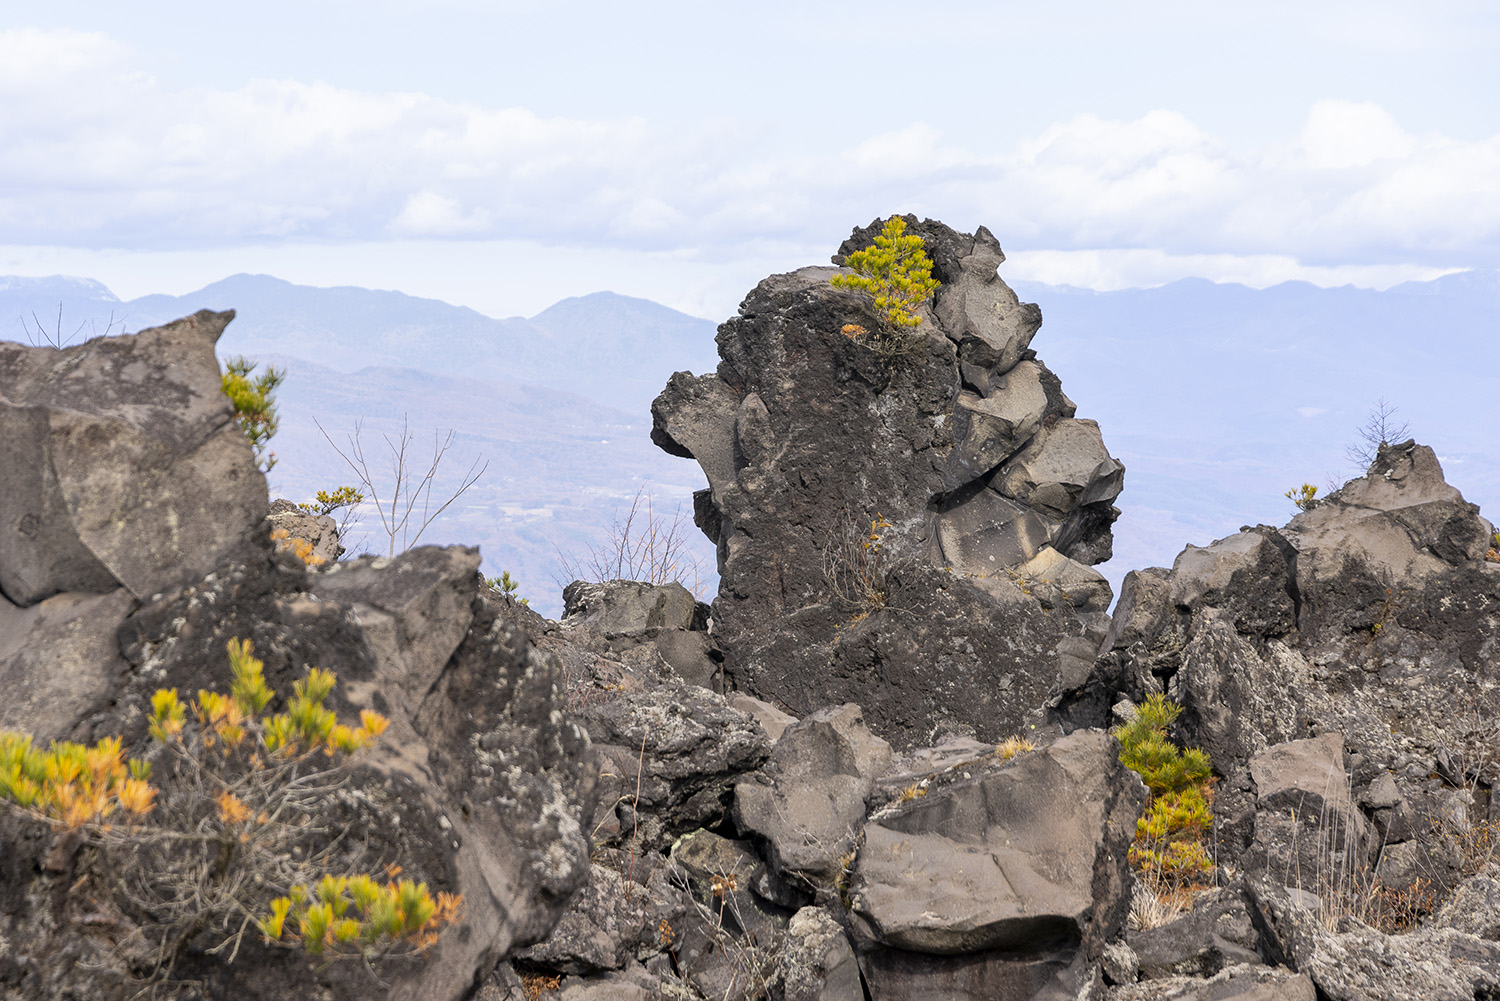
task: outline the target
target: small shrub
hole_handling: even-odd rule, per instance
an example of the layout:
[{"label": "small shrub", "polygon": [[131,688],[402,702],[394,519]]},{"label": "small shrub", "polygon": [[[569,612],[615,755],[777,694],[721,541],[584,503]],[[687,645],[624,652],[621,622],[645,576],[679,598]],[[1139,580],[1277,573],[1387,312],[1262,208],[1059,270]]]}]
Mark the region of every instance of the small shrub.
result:
[{"label": "small shrub", "polygon": [[385,732],[387,719],[364,709],[357,725],[341,723],[325,702],[337,684],[334,673],[311,667],[279,712],[267,712],[277,695],[264,681],[264,666],[247,640],[227,643],[232,678],[228,693],[203,690],[185,701],[176,689],[159,689],[152,697],[146,725],[157,748],[155,766],[122,757],[120,738],[105,738],[92,748],[58,742],[42,753],[23,734],[0,734],[0,800],[61,830],[76,832],[95,855],[79,867],[120,913],[128,915],[150,947],[146,978],[155,984],[169,980],[176,957],[200,934],[222,938],[208,953],[226,951],[231,962],[245,933],[253,924],[268,938],[334,958],[351,954],[370,959],[420,952],[457,917],[462,900],[408,881],[379,884],[368,877],[333,875],[356,868],[364,849],[343,842],[342,832],[320,818],[348,782],[350,758]]},{"label": "small shrub", "polygon": [[930,298],[941,284],[931,276],[932,262],[925,252],[922,237],[905,234],[906,223],[900,216],[891,216],[871,246],[848,255],[844,265],[856,274],[834,276],[830,282],[836,287],[856,290],[868,294],[895,328],[911,328],[919,325],[922,319],[913,311]]},{"label": "small shrub", "polygon": [[1019,754],[1034,750],[1036,746],[1034,742],[1028,739],[1012,735],[996,747],[995,752],[1000,761],[1009,761]]},{"label": "small shrub", "polygon": [[278,430],[279,420],[273,395],[284,380],[285,372],[269,366],[260,375],[252,376],[257,363],[241,356],[227,360],[222,378],[222,389],[232,402],[236,422],[251,444],[257,465],[263,473],[269,472],[277,462],[275,453],[267,454],[268,443]]},{"label": "small shrub", "polygon": [[518,582],[513,579],[508,571],[503,571],[500,577],[484,578],[484,583],[493,590],[512,598],[521,604],[529,606],[529,599],[517,597],[516,593],[519,587]]},{"label": "small shrub", "polygon": [[833,541],[823,549],[823,575],[836,601],[844,611],[855,613],[855,621],[875,611],[889,607],[899,587],[899,576],[911,560],[893,557],[884,533],[895,527],[877,512],[865,528],[858,522],[848,522]]},{"label": "small shrub", "polygon": [[1319,488],[1309,483],[1303,483],[1301,487],[1286,492],[1284,496],[1291,500],[1300,511],[1309,511],[1318,505],[1319,501],[1316,496]]},{"label": "small shrub", "polygon": [[301,510],[316,516],[331,516],[336,512],[342,511],[337,529],[337,533],[341,543],[347,540],[349,531],[358,521],[358,508],[365,500],[365,494],[355,486],[343,485],[332,491],[318,491],[313,502],[302,502],[297,505]]},{"label": "small shrub", "polygon": [[31,735],[0,731],[0,798],[32,815],[67,830],[78,830],[86,825],[101,823],[117,809],[137,818],[152,811],[156,791],[149,786],[150,764],[137,759],[124,760],[120,738],[103,738],[93,748],[70,742],[53,742],[46,752],[33,748]]},{"label": "small shrub", "polygon": [[1184,889],[1214,872],[1214,865],[1201,843],[1212,827],[1212,768],[1207,754],[1198,748],[1182,750],[1169,740],[1168,731],[1183,709],[1158,692],[1136,707],[1133,718],[1112,732],[1122,745],[1120,762],[1140,775],[1150,792],[1145,812],[1138,820],[1135,841],[1129,851],[1130,864],[1157,886],[1170,890]]},{"label": "small shrub", "polygon": [[367,875],[344,877],[325,875],[311,890],[305,884],[295,884],[287,895],[271,901],[269,914],[256,924],[269,941],[297,941],[313,956],[360,956],[388,954],[407,944],[420,951],[436,942],[440,929],[456,920],[461,908],[461,897],[441,892],[434,901],[426,884],[405,880],[379,883]]}]

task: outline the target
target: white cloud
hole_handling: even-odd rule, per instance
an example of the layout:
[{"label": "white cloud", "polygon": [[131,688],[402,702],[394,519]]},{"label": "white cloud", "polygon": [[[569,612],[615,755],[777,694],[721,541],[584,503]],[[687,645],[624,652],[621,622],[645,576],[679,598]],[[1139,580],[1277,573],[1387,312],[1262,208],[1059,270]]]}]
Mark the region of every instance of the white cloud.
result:
[{"label": "white cloud", "polygon": [[643,118],[565,118],[406,93],[374,93],[294,80],[257,80],[237,89],[173,88],[148,73],[141,58],[104,35],[27,29],[0,32],[0,228],[9,244],[168,250],[296,241],[327,244],[400,238],[510,240],[694,255],[700,260],[749,256],[750,245],[834,246],[851,226],[894,211],[916,211],[967,229],[985,223],[1040,271],[1094,276],[1098,282],[1171,274],[1186,263],[1215,268],[1214,276],[1263,285],[1282,276],[1377,282],[1466,265],[1500,265],[1500,136],[1471,141],[1408,133],[1381,106],[1321,100],[1279,146],[1233,149],[1178,112],[1159,109],[1127,122],[1080,114],[1003,149],[986,144],[983,131],[950,135],[920,121],[900,124],[856,144],[778,150],[757,126],[721,120],[688,130]]},{"label": "white cloud", "polygon": [[1391,115],[1373,103],[1359,103],[1337,100],[1322,100],[1313,105],[1301,135],[1307,165],[1315,169],[1335,169],[1365,166],[1383,159],[1399,159],[1410,156],[1416,146],[1414,139],[1407,135]]}]

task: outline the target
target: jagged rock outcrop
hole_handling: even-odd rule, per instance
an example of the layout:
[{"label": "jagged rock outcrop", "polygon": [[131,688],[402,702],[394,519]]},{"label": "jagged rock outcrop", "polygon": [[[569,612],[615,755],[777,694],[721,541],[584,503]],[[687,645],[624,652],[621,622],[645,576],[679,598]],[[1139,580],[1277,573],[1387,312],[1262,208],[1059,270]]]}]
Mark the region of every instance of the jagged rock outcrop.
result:
[{"label": "jagged rock outcrop", "polygon": [[278,498],[271,503],[268,519],[273,528],[273,534],[282,540],[283,548],[290,548],[297,542],[305,543],[308,548],[307,562],[319,565],[335,562],[344,554],[344,548],[340,541],[338,525],[331,516],[314,514],[285,499]]},{"label": "jagged rock outcrop", "polygon": [[214,356],[214,345],[235,314],[205,312],[127,337],[100,338],[61,350],[0,343],[0,596],[24,608],[61,592],[107,593],[124,586],[138,601],[205,575],[267,514],[266,481],[255,469],[248,442],[236,426]]},{"label": "jagged rock outcrop", "polygon": [[[1051,713],[1065,728],[1104,725],[1118,702],[1162,692],[1185,707],[1174,736],[1209,751],[1216,771],[1214,851],[1222,872],[1245,872],[1260,958],[1298,970],[1327,998],[1476,997],[1495,991],[1500,965],[1483,918],[1466,924],[1446,901],[1459,891],[1482,909],[1487,885],[1475,872],[1494,862],[1491,843],[1497,761],[1494,721],[1500,711],[1500,565],[1488,557],[1495,530],[1443,477],[1433,450],[1410,441],[1381,447],[1368,472],[1280,527],[1257,526],[1203,548],[1188,546],[1170,570],[1155,568],[1130,573],[1095,667],[1055,699]],[[1219,963],[1245,958],[1215,947],[1207,931],[1179,921],[1173,949],[1189,963],[1220,954]],[[1141,976],[1210,970],[1165,970],[1142,961]],[[1130,940],[1133,946],[1161,948],[1158,934]]]},{"label": "jagged rock outcrop", "polygon": [[[481,587],[475,549],[423,547],[390,560],[369,558],[316,573],[271,541],[264,481],[223,397],[212,346],[232,314],[201,314],[160,329],[61,350],[0,345],[0,423],[4,423],[0,531],[0,683],[10,695],[0,709],[0,728],[89,742],[120,734],[129,754],[162,756],[145,731],[155,690],[229,690],[228,639],[252,640],[271,688],[285,696],[313,664],[336,673],[339,683],[328,703],[344,721],[373,708],[391,722],[325,802],[327,827],[308,820],[306,851],[326,851],[333,871],[375,871],[390,863],[433,889],[463,894],[462,918],[417,961],[376,962],[379,980],[355,963],[320,968],[301,951],[265,944],[251,931],[240,940],[234,963],[212,949],[237,932],[213,917],[170,949],[172,981],[197,983],[197,997],[464,999],[504,955],[548,934],[588,874],[586,818],[592,814],[598,766],[585,734],[562,714],[563,668],[508,622],[505,605]],[[43,822],[0,808],[0,994],[16,1001],[115,999],[138,991],[160,957],[146,946],[161,904],[134,886],[126,903],[112,896],[117,879],[91,839],[56,833]],[[266,885],[266,903],[285,888]]]},{"label": "jagged rock outcrop", "polygon": [[[1075,418],[1075,407],[1028,346],[1042,320],[1036,306],[1022,304],[995,272],[1005,255],[987,229],[971,235],[908,216],[908,230],[923,237],[941,287],[900,351],[883,350],[870,332],[887,322],[864,296],[832,287],[838,268],[807,268],[760,282],[718,334],[721,362],[716,375],[676,374],[653,406],[653,440],[669,452],[698,459],[710,483],[695,504],[696,521],[718,546],[721,587],[712,612],[729,682],[797,716],[844,701],[859,702],[872,729],[901,749],[931,742],[947,729],[973,727],[983,739],[998,739],[1038,722],[1037,711],[1061,675],[1060,642],[1101,628],[1110,589],[1090,565],[1108,558],[1123,468],[1105,449],[1097,424]],[[834,261],[873,240],[880,223],[854,232]]]}]

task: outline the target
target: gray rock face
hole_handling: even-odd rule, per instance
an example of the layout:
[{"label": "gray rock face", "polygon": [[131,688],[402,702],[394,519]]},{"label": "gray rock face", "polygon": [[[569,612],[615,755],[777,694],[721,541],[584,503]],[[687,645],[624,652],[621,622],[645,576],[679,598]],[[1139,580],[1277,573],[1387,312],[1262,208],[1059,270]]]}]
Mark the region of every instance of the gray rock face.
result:
[{"label": "gray rock face", "polygon": [[1104,995],[1106,1001],[1317,1001],[1319,995],[1312,981],[1305,975],[1281,968],[1246,964],[1228,968],[1209,978],[1201,978],[1177,976],[1112,987]]},{"label": "gray rock face", "polygon": [[565,614],[556,632],[567,645],[642,666],[648,672],[662,668],[685,683],[721,692],[720,651],[708,632],[708,607],[697,601],[681,583],[658,585],[635,581],[614,580],[605,582],[574,581],[564,590]]},{"label": "gray rock face", "polygon": [[762,765],[771,751],[770,740],[754,717],[729,707],[722,697],[703,689],[679,684],[663,686],[579,709],[576,714],[605,761],[598,812],[591,825],[596,837],[610,844],[637,844],[641,850],[665,850],[678,835],[698,828],[718,826],[727,818],[737,780]]},{"label": "gray rock face", "polygon": [[1435,928],[1449,928],[1491,941],[1500,942],[1500,866],[1491,861],[1479,872],[1460,883],[1430,920],[1430,925]]},{"label": "gray rock face", "polygon": [[850,705],[821,710],[786,728],[758,777],[763,781],[744,781],[736,784],[734,814],[738,829],[764,839],[773,865],[790,881],[831,888],[843,869],[842,858],[853,848],[874,781],[891,763],[890,745],[867,731],[858,706]]},{"label": "gray rock face", "polygon": [[1316,984],[1319,996],[1338,1001],[1405,1001],[1416,998],[1435,1001],[1460,1001],[1492,995],[1500,986],[1500,945],[1450,928],[1424,929],[1401,935],[1387,935],[1345,917],[1332,932],[1316,916],[1294,902],[1295,895],[1272,881],[1252,882],[1251,887],[1257,922],[1266,931],[1268,950],[1276,951]]},{"label": "gray rock face", "polygon": [[[1500,645],[1500,565],[1483,559],[1493,527],[1448,484],[1430,448],[1408,442],[1383,448],[1368,472],[1280,529],[1260,526],[1202,548],[1187,548],[1170,571],[1157,568],[1129,574],[1102,651],[1091,672],[1053,703],[1063,726],[1104,724],[1114,701],[1163,691],[1185,707],[1176,738],[1207,750],[1224,782],[1218,790],[1219,856],[1254,869],[1268,865],[1281,878],[1287,865],[1306,873],[1329,825],[1316,822],[1326,812],[1355,844],[1348,861],[1362,866],[1383,842],[1384,874],[1446,885],[1453,882],[1441,825],[1484,820],[1471,815],[1466,786],[1477,782],[1484,803],[1495,780],[1492,721],[1500,712],[1500,673],[1493,653]],[[1307,756],[1310,736],[1338,743],[1340,734],[1349,754],[1347,765],[1330,751],[1320,765]],[[1426,872],[1400,863],[1404,855],[1429,859]],[[1288,754],[1286,771],[1271,763]],[[1362,796],[1368,816],[1349,797]],[[1343,833],[1330,850],[1342,854]]]},{"label": "gray rock face", "polygon": [[279,534],[278,530],[285,531],[288,542],[301,540],[311,547],[311,555],[307,562],[311,565],[327,565],[337,561],[345,552],[339,538],[337,522],[329,515],[315,515],[302,510],[293,502],[283,499],[277,499],[271,503],[268,519],[274,533]]},{"label": "gray rock face", "polygon": [[268,496],[247,441],[232,421],[232,407],[224,394],[213,346],[234,314],[206,312],[130,336],[102,338],[62,350],[0,343],[0,594],[22,607],[63,592],[107,593],[123,586],[140,601],[205,575],[266,516]]},{"label": "gray rock face", "polygon": [[125,588],[105,594],[75,592],[59,593],[26,608],[18,608],[0,597],[0,678],[5,679],[6,698],[0,702],[0,730],[31,733],[42,747],[52,740],[74,739],[84,721],[107,708],[110,696],[122,682],[129,667],[121,656],[115,634],[119,623],[134,609],[136,602]]},{"label": "gray rock face", "polygon": [[776,982],[769,994],[773,1001],[864,1001],[857,961],[843,928],[822,908],[808,907],[798,911],[788,922],[785,945],[777,958]]},{"label": "gray rock face", "polygon": [[1194,900],[1192,911],[1161,927],[1128,932],[1127,940],[1136,957],[1140,978],[1154,980],[1184,976],[1210,978],[1227,969],[1243,964],[1258,964],[1262,961],[1259,938],[1249,911],[1238,889],[1234,887],[1202,893]]},{"label": "gray rock face", "polygon": [[903,997],[919,977],[933,990],[953,998],[1040,996],[1046,985],[1073,992],[1089,979],[1106,943],[1122,930],[1129,894],[1124,858],[1145,790],[1118,762],[1115,742],[1102,733],[1078,733],[1007,763],[980,764],[919,796],[894,803],[868,820],[850,886],[852,927],[873,997]]},{"label": "gray rock face", "polygon": [[[719,331],[721,363],[715,375],[676,374],[653,406],[653,440],[669,452],[698,459],[710,483],[695,506],[696,520],[718,547],[721,583],[713,617],[731,685],[799,717],[844,700],[860,703],[872,730],[904,750],[929,742],[944,721],[972,724],[985,739],[999,740],[1030,725],[1057,676],[1057,642],[1086,634],[1109,603],[1108,585],[1088,567],[1107,558],[1123,468],[1105,452],[1097,425],[1077,419],[1055,376],[1029,351],[1041,314],[1018,300],[996,273],[1005,256],[989,231],[961,235],[936,222],[908,218],[908,230],[923,236],[941,287],[904,354],[875,351],[868,333],[886,322],[865,297],[830,286],[837,269],[811,268],[763,280]],[[872,241],[879,224],[855,231],[834,261]],[[875,550],[862,547],[879,517],[890,523]]]},{"label": "gray rock face", "polygon": [[[507,954],[547,935],[589,873],[584,820],[593,813],[598,763],[582,730],[562,715],[562,668],[507,622],[504,603],[480,591],[475,549],[425,547],[389,560],[369,558],[313,574],[295,557],[275,551],[266,521],[265,486],[222,395],[211,347],[229,314],[205,314],[156,330],[48,354],[0,347],[0,422],[23,416],[51,433],[31,440],[6,436],[1,501],[37,514],[37,539],[73,538],[93,562],[48,562],[7,534],[0,544],[0,580],[27,582],[24,607],[0,597],[0,687],[10,693],[0,726],[87,742],[119,734],[131,756],[153,750],[145,731],[151,697],[160,688],[229,690],[228,639],[252,640],[271,688],[285,697],[314,664],[339,678],[328,704],[345,723],[370,708],[390,718],[387,733],[359,753],[344,785],[330,793],[301,850],[330,852],[330,870],[379,873],[390,862],[436,891],[463,894],[463,916],[418,962],[377,963],[380,981],[353,967],[315,969],[304,954],[244,937],[235,962],[210,949],[238,929],[212,921],[176,944],[174,975],[213,997],[459,1000]],[[156,903],[111,904],[117,876],[92,849],[8,810],[0,812],[0,994],[15,1001],[100,1000],[135,992],[150,972]],[[173,769],[159,757],[153,781],[171,782]]]}]

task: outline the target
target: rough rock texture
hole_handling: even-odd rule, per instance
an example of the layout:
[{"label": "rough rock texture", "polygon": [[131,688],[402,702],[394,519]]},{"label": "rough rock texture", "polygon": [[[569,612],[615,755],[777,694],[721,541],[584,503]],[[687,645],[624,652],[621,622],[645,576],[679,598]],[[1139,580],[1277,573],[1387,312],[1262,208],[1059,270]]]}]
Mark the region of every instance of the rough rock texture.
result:
[{"label": "rough rock texture", "polygon": [[[1188,547],[1170,570],[1156,568],[1130,573],[1094,670],[1054,701],[1053,712],[1065,727],[1104,725],[1115,702],[1163,690],[1186,708],[1176,734],[1184,744],[1202,745],[1225,780],[1218,786],[1219,853],[1233,864],[1256,843],[1246,863],[1265,864],[1271,843],[1308,845],[1306,823],[1321,811],[1323,786],[1371,852],[1381,845],[1383,871],[1393,878],[1451,885],[1458,875],[1442,830],[1480,820],[1497,775],[1493,720],[1500,715],[1500,565],[1484,559],[1494,528],[1446,482],[1430,448],[1409,442],[1383,447],[1368,472],[1279,529],[1261,525],[1203,548]],[[1257,802],[1269,748],[1318,735],[1344,743],[1348,766],[1301,761],[1299,831],[1292,828],[1288,802],[1268,811]]]},{"label": "rough rock texture", "polygon": [[994,759],[928,788],[923,795],[895,802],[868,820],[850,886],[852,928],[873,999],[903,998],[920,988],[952,998],[1071,996],[1096,977],[1104,945],[1121,931],[1130,894],[1124,856],[1145,791],[1136,777],[1117,762],[1117,745],[1103,733],[1079,733],[1005,763]]},{"label": "rough rock texture", "polygon": [[234,314],[203,311],[191,317],[129,336],[100,338],[64,350],[0,343],[0,595],[23,607],[63,592],[108,593],[122,586],[140,600],[205,575],[267,515],[267,489],[223,390],[213,347]]},{"label": "rough rock texture", "polygon": [[[653,440],[669,452],[698,459],[710,483],[695,504],[696,520],[718,547],[721,586],[712,616],[732,685],[798,716],[844,700],[860,703],[872,729],[902,750],[932,741],[948,726],[968,724],[992,741],[1039,722],[1037,711],[1060,676],[1058,641],[1086,634],[1108,604],[1108,586],[1089,565],[1108,558],[1123,467],[1108,455],[1096,424],[1074,418],[1074,406],[1028,346],[1041,321],[996,275],[1004,254],[987,229],[971,235],[908,216],[908,231],[923,236],[941,287],[902,352],[878,351],[873,332],[887,322],[862,295],[829,285],[838,268],[808,268],[763,280],[718,332],[721,362],[716,375],[676,374],[653,406]],[[879,223],[854,232],[835,259],[871,243]],[[863,546],[878,516],[889,522],[879,547]]]},{"label": "rough rock texture", "polygon": [[1209,978],[1172,977],[1112,987],[1104,995],[1105,1001],[1318,1001],[1319,996],[1313,983],[1306,976],[1285,969],[1246,964],[1228,968]]},{"label": "rough rock texture", "polygon": [[1295,903],[1295,895],[1270,880],[1251,883],[1251,898],[1267,940],[1265,948],[1310,977],[1318,988],[1319,996],[1335,1001],[1471,1001],[1476,998],[1493,997],[1500,989],[1500,945],[1450,928],[1424,929],[1401,935],[1386,935],[1348,917],[1342,918],[1332,932],[1311,912]]},{"label": "rough rock texture", "polygon": [[709,609],[679,583],[656,585],[635,581],[614,580],[598,583],[575,581],[564,589],[565,612],[556,634],[572,647],[590,650],[601,656],[631,665],[630,670],[658,673],[665,671],[688,684],[722,692],[721,653],[708,631]]},{"label": "rough rock texture", "polygon": [[[46,561],[10,536],[0,546],[0,579],[25,582],[30,605],[0,604],[0,683],[11,695],[0,724],[88,742],[119,734],[130,754],[154,753],[144,725],[153,691],[228,690],[227,639],[251,639],[273,690],[287,695],[313,664],[339,677],[329,705],[346,721],[371,708],[391,719],[385,735],[358,754],[347,785],[327,798],[333,867],[377,872],[393,862],[408,876],[464,897],[462,919],[417,962],[376,962],[377,980],[355,963],[319,968],[299,951],[272,948],[247,934],[233,963],[209,951],[234,930],[207,926],[176,950],[174,977],[200,983],[203,998],[462,999],[509,952],[547,935],[588,874],[585,819],[593,810],[598,763],[582,730],[562,716],[562,666],[509,624],[504,605],[479,586],[477,550],[424,547],[392,559],[365,559],[317,573],[271,544],[263,481],[222,397],[211,345],[229,314],[201,314],[153,332],[34,355],[0,344],[5,421],[22,414],[55,432],[32,440],[6,434],[3,503],[33,504],[51,546],[66,550],[65,527],[95,563]],[[115,999],[138,990],[127,982],[150,972],[137,928],[150,914],[116,907],[108,891],[114,878],[95,849],[4,809],[0,821],[0,995],[11,1001]],[[16,391],[16,386],[49,385],[47,405]],[[126,519],[97,543],[93,533],[107,518]],[[16,464],[25,459],[57,472],[57,480]]]},{"label": "rough rock texture", "polygon": [[863,1001],[864,997],[856,958],[843,928],[822,908],[808,907],[798,911],[788,922],[786,945],[778,957],[775,983],[770,992],[771,1001]]},{"label": "rough rock texture", "polygon": [[1242,964],[1261,963],[1260,938],[1239,887],[1215,890],[1198,896],[1190,912],[1161,927],[1128,932],[1127,941],[1133,953],[1141,979],[1158,979],[1182,976],[1210,978],[1224,970]]},{"label": "rough rock texture", "polygon": [[843,868],[843,858],[854,846],[874,781],[891,763],[890,745],[867,731],[858,706],[847,704],[814,713],[786,728],[756,780],[736,784],[734,814],[738,829],[763,839],[774,867],[793,882],[809,887],[832,887]]},{"label": "rough rock texture", "polygon": [[1241,858],[1242,867],[1251,875],[1268,872],[1287,885],[1324,886],[1338,873],[1366,871],[1377,847],[1368,822],[1351,795],[1341,733],[1328,733],[1316,738],[1287,742],[1267,749],[1250,760],[1249,771],[1256,788],[1256,809],[1252,844]]},{"label": "rough rock texture", "polygon": [[294,503],[285,499],[278,499],[271,502],[268,518],[274,532],[278,530],[285,531],[288,542],[299,540],[305,542],[310,548],[309,563],[319,565],[330,564],[339,559],[346,551],[340,541],[337,524],[331,516],[313,514],[301,509]]},{"label": "rough rock texture", "polygon": [[703,689],[676,683],[577,709],[576,718],[589,734],[603,759],[601,794],[592,826],[595,838],[611,844],[634,843],[644,849],[666,849],[678,835],[699,828],[716,826],[727,820],[735,784],[741,775],[759,767],[771,752],[770,740],[754,717],[729,707],[722,697]]}]

